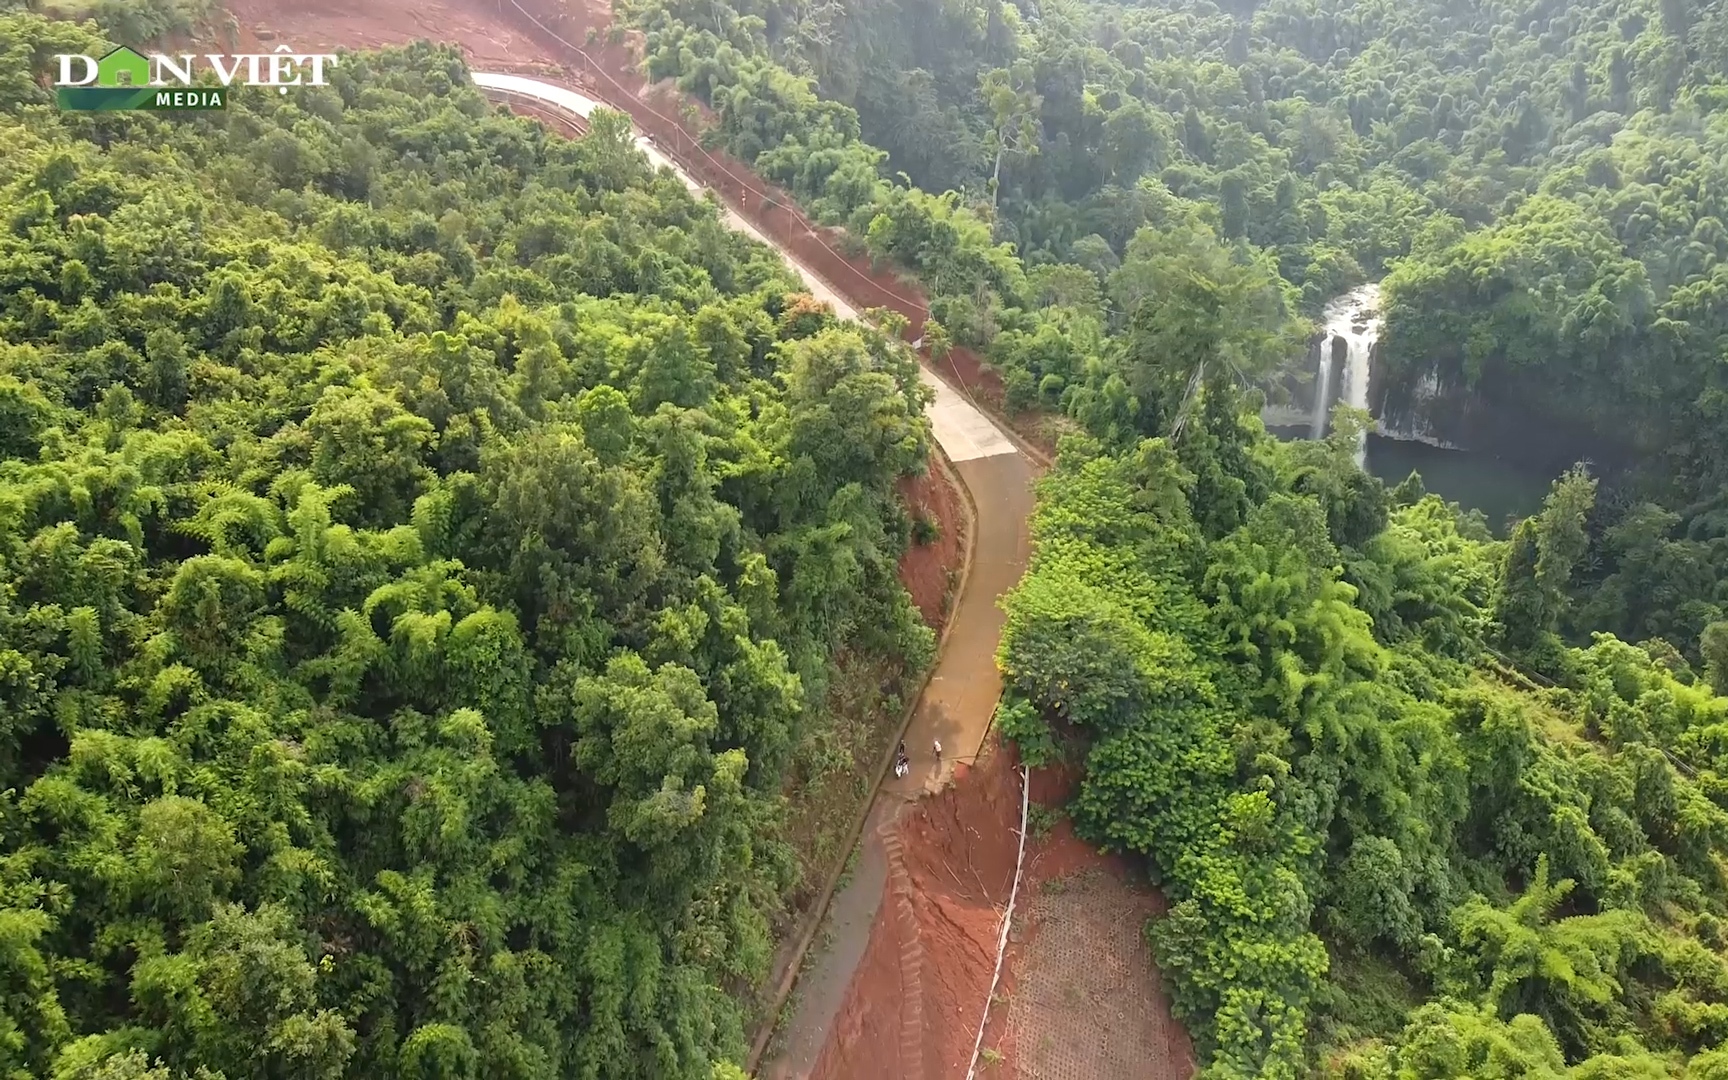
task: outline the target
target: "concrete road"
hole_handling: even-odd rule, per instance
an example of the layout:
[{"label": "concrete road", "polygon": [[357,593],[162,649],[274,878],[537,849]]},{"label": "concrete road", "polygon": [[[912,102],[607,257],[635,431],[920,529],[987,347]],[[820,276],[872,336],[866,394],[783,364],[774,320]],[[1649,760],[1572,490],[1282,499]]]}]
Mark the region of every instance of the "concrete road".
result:
[{"label": "concrete road", "polygon": [[[997,602],[1023,576],[1030,550],[1028,523],[1033,504],[1032,483],[1040,468],[961,392],[921,366],[921,377],[936,393],[928,411],[934,437],[954,464],[976,507],[970,571],[964,593],[957,600],[938,666],[916,708],[906,739],[913,767],[907,778],[889,776],[878,791],[862,838],[860,855],[852,877],[831,899],[827,927],[830,944],[798,981],[796,1002],[780,1058],[763,1069],[765,1075],[801,1079],[815,1062],[863,953],[882,898],[886,871],[878,832],[908,800],[940,787],[951,775],[955,759],[969,761],[980,748],[1002,687],[994,656],[1005,616]],[[474,82],[483,88],[521,95],[586,117],[603,104],[569,89],[522,76],[474,73]],[[858,308],[731,208],[725,209],[725,224],[778,251],[816,297],[831,305],[842,319],[859,320]],[[694,193],[703,188],[640,134],[635,140],[653,164],[673,170]],[[931,750],[935,739],[944,747],[940,763]]]},{"label": "concrete road", "polygon": [[[950,459],[956,463],[1019,453],[1014,443],[961,393],[923,367],[920,376],[937,396],[929,411],[934,436]],[[505,74],[473,73],[473,81],[483,88],[529,97],[586,118],[603,104],[574,90],[530,78]],[[783,259],[797,272],[813,295],[831,306],[842,319],[859,320],[861,312],[834,288],[771,241],[757,227],[728,206],[724,212],[725,225],[779,251]],[[635,142],[654,165],[672,170],[693,193],[702,193],[703,187],[641,134],[636,135]]]}]

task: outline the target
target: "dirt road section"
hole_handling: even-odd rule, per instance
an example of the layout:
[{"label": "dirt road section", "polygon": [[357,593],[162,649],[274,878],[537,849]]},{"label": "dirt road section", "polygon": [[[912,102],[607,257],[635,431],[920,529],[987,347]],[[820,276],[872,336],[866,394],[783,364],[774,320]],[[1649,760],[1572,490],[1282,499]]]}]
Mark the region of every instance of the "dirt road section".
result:
[{"label": "dirt road section", "polygon": [[[967,588],[959,598],[935,672],[915,708],[906,734],[914,765],[907,777],[886,782],[864,828],[889,846],[884,853],[868,852],[865,870],[840,891],[838,909],[848,918],[828,929],[837,946],[824,953],[806,986],[808,1004],[794,1016],[794,1027],[805,1045],[824,1037],[838,1005],[839,989],[849,985],[871,921],[879,923],[870,898],[881,898],[884,880],[896,880],[892,835],[881,831],[893,818],[893,807],[912,795],[941,790],[957,766],[971,762],[983,742],[1001,687],[994,655],[1004,617],[997,602],[1023,575],[1030,549],[1028,522],[1033,504],[1032,482],[1038,467],[961,393],[924,371],[937,396],[930,408],[933,433],[974,499],[977,520]],[[475,73],[478,85],[537,98],[547,105],[588,116],[597,103],[572,89],[495,73]],[[857,318],[858,312],[807,266],[789,257],[788,261],[820,297],[825,295],[843,317]],[[652,160],[678,170],[645,138],[639,143]],[[800,948],[787,955],[780,985],[789,985],[790,966],[802,960]],[[768,240],[732,213],[727,224]],[[999,924],[999,919],[982,917],[979,926]],[[987,963],[994,950],[985,945],[982,962]]]},{"label": "dirt road section", "polygon": [[[1005,616],[996,602],[1023,574],[1030,545],[1027,523],[1033,502],[1027,458],[1007,455],[955,463],[968,489],[979,499],[968,586],[960,598],[939,665],[917,707],[906,741],[915,767],[905,779],[886,779],[864,830],[854,873],[831,902],[826,946],[798,979],[796,999],[767,1074],[781,1080],[810,1076],[913,1077],[915,1073],[870,1072],[866,1051],[858,1072],[834,1071],[852,1052],[845,1046],[880,1047],[877,1012],[914,1008],[895,987],[909,977],[898,960],[890,964],[880,953],[927,949],[943,979],[928,996],[938,1004],[921,1017],[918,1038],[905,1031],[907,1066],[930,1057],[934,1068],[947,1057],[947,1050],[912,1051],[926,1040],[951,1041],[955,1016],[966,1014],[974,1032],[988,983],[1001,914],[969,893],[933,907],[922,885],[910,886],[900,861],[908,851],[921,860],[928,848],[971,851],[982,830],[991,841],[977,841],[980,853],[1005,844],[1006,856],[995,855],[988,894],[1003,905],[1011,884],[1018,818],[1018,785],[1011,770],[972,769],[1001,688],[994,654]],[[956,972],[979,973],[982,981],[956,978]],[[941,740],[944,756],[937,760],[933,741]],[[997,764],[1005,755],[997,751],[984,757]]]}]

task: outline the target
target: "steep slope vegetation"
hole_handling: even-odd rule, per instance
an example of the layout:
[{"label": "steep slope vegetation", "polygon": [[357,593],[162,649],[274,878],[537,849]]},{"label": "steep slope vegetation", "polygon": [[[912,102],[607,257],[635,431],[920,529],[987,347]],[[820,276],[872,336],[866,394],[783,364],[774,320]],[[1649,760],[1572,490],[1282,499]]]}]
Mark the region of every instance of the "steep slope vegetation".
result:
[{"label": "steep slope vegetation", "polygon": [[573,144],[498,112],[473,90],[457,54],[427,47],[346,59],[326,92],[236,94],[229,111],[180,116],[58,114],[32,77],[54,52],[103,52],[87,27],[1,15],[0,276],[0,1072],[10,1077],[712,1077],[742,1056],[748,993],[766,972],[773,921],[798,873],[784,834],[786,791],[830,752],[824,694],[838,655],[867,653],[910,675],[927,663],[932,640],[894,575],[910,526],[892,486],[926,463],[925,391],[905,350],[799,296],[777,258],[730,232],[673,177],[653,174],[614,114]]},{"label": "steep slope vegetation", "polygon": [[[997,720],[1033,762],[1066,754],[1087,772],[1072,812],[1081,834],[1109,849],[1140,854],[1175,904],[1148,928],[1148,941],[1205,1058],[1203,1077],[1486,1078],[1720,1077],[1728,1067],[1728,958],[1724,954],[1728,797],[1723,781],[1728,675],[1717,665],[1699,679],[1665,642],[1634,647],[1602,634],[1586,649],[1563,649],[1552,635],[1593,489],[1578,475],[1558,482],[1545,510],[1511,541],[1493,541],[1419,484],[1389,492],[1355,468],[1353,439],[1280,445],[1226,409],[1214,409],[1173,448],[1162,438],[1117,455],[1076,436],[1041,491],[1035,565],[1011,601],[1001,658],[1010,689]],[[1538,649],[1559,676],[1549,689],[1514,674],[1485,650],[1515,645]],[[1205,476],[1231,478],[1239,495],[1226,521],[1211,516]]]}]

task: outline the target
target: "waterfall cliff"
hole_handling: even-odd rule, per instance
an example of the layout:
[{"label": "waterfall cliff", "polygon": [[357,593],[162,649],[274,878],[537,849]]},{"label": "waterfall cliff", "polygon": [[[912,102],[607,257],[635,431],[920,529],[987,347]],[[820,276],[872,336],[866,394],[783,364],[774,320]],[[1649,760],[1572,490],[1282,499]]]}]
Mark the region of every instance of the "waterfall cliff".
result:
[{"label": "waterfall cliff", "polygon": [[[1335,298],[1324,309],[1304,367],[1287,371],[1283,381],[1286,404],[1268,406],[1263,415],[1267,425],[1288,434],[1300,430],[1310,438],[1322,438],[1329,429],[1332,409],[1341,402],[1374,415],[1373,432],[1387,438],[1450,447],[1434,430],[1434,412],[1454,403],[1443,398],[1439,375],[1431,371],[1405,385],[1395,408],[1387,408],[1388,386],[1381,386],[1376,369],[1378,342],[1381,326],[1379,285],[1370,282]],[[1358,448],[1359,461],[1365,450]]]},{"label": "waterfall cliff", "polygon": [[1408,371],[1382,349],[1381,293],[1377,284],[1367,284],[1333,299],[1324,309],[1305,352],[1293,357],[1269,384],[1261,418],[1269,430],[1283,439],[1317,439],[1327,435],[1334,407],[1342,403],[1367,412],[1373,421],[1356,448],[1356,462],[1388,483],[1399,482],[1413,470],[1421,473],[1430,490],[1485,512],[1496,523],[1512,513],[1526,514],[1539,505],[1551,479],[1575,461],[1588,458],[1602,469],[1619,458],[1597,433],[1564,426],[1532,405],[1542,399],[1542,390],[1501,378],[1499,383],[1468,384],[1446,364]]},{"label": "waterfall cliff", "polygon": [[[1372,352],[1378,337],[1380,323],[1378,311],[1379,285],[1370,282],[1332,301],[1322,315],[1323,334],[1319,347],[1317,390],[1311,428],[1313,437],[1323,437],[1329,424],[1331,408],[1340,402],[1358,409],[1367,410]],[[1359,464],[1364,458],[1365,442],[1357,450]],[[1338,375],[1336,392],[1331,387],[1334,371]]]}]

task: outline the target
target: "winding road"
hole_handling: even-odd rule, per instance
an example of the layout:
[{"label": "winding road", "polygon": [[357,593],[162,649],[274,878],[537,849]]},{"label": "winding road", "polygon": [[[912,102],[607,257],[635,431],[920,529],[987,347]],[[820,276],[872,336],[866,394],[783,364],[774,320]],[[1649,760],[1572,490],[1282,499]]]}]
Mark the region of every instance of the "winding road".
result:
[{"label": "winding road", "polygon": [[[905,738],[914,766],[907,778],[886,777],[876,792],[864,826],[855,870],[826,904],[829,945],[798,979],[799,993],[780,1057],[771,1067],[772,1075],[790,1080],[807,1076],[829,1033],[882,904],[888,872],[883,829],[912,798],[941,787],[950,778],[955,760],[970,761],[983,743],[1001,687],[994,656],[1004,619],[997,600],[1021,579],[1030,553],[1028,522],[1033,505],[1032,482],[1042,470],[1003,430],[960,392],[925,367],[920,375],[936,396],[928,410],[933,434],[969,493],[975,514],[969,565],[934,672],[914,710]],[[586,119],[602,103],[562,86],[516,75],[473,73],[476,85],[497,95],[527,99]],[[725,224],[778,251],[814,295],[829,304],[842,319],[860,320],[858,308],[733,208],[722,207]],[[635,141],[653,164],[674,171],[694,193],[705,189],[640,133]],[[945,751],[938,762],[931,748],[937,739]],[[760,1042],[751,1058],[754,1066],[763,1049]]]}]

